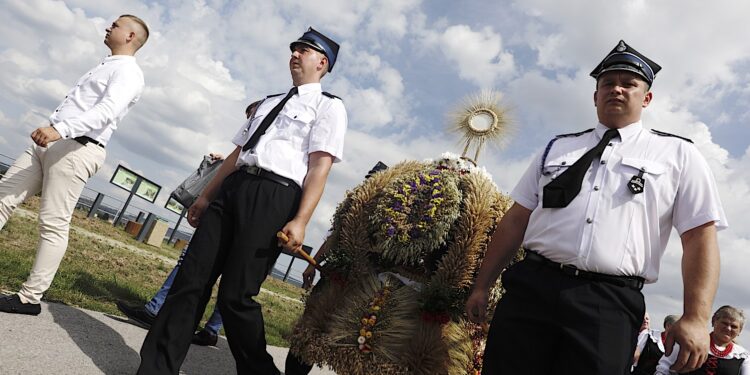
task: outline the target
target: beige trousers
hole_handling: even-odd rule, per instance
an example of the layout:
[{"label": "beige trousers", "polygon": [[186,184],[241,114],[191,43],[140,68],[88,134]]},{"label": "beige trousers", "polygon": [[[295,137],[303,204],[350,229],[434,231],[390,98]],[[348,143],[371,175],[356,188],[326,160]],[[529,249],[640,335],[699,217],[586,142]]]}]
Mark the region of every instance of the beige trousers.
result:
[{"label": "beige trousers", "polygon": [[105,149],[92,143],[83,145],[71,139],[63,139],[49,144],[47,148],[34,145],[25,151],[14,163],[0,180],[0,230],[5,225],[15,208],[27,198],[41,192],[41,202],[39,214],[39,238],[36,257],[29,276],[18,293],[22,302],[39,304],[43,294],[50,286],[67,248],[70,222],[77,202],[86,182],[103,164],[106,154]]}]

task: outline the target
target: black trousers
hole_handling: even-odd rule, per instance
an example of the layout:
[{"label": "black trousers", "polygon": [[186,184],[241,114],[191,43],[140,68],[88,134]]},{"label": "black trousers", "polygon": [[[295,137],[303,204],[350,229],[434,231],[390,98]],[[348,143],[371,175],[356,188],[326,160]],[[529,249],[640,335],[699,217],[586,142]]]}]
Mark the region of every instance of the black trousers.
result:
[{"label": "black trousers", "polygon": [[192,336],[199,322],[218,276],[222,275],[217,302],[223,318],[226,336],[236,364],[238,374],[276,375],[280,373],[266,349],[264,323],[260,304],[252,299],[259,293],[261,285],[280,253],[275,234],[296,214],[301,197],[301,190],[295,183],[287,187],[272,181],[238,171],[226,177],[217,197],[204,212],[190,245],[191,249],[186,256],[164,303],[141,348],[141,363],[137,374],[177,374],[190,346]]},{"label": "black trousers", "polygon": [[506,293],[498,303],[488,336],[482,374],[486,375],[513,374],[538,375],[557,374],[616,375],[629,374],[637,339],[637,332],[645,313],[645,303],[640,291],[627,287],[565,275],[559,270],[538,262],[523,260],[504,272],[502,279]]}]

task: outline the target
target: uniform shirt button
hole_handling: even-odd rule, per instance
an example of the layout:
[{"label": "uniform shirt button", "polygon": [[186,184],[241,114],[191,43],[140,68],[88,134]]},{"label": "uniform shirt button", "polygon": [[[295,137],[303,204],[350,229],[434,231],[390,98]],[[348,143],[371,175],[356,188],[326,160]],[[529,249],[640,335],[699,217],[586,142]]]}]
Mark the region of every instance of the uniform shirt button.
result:
[{"label": "uniform shirt button", "polygon": [[606,162],[605,160],[601,160],[600,163],[601,164],[603,165],[607,163]]},{"label": "uniform shirt button", "polygon": [[566,161],[562,161],[561,164],[562,165],[566,165],[567,164]]},{"label": "uniform shirt button", "polygon": [[587,217],[586,222],[590,224],[593,222],[593,219],[589,218],[588,219]]},{"label": "uniform shirt button", "polygon": [[599,191],[600,190],[599,186],[594,186],[594,188],[592,188],[596,191]]},{"label": "uniform shirt button", "polygon": [[613,144],[611,141],[609,144],[608,142],[608,146],[613,146]]}]

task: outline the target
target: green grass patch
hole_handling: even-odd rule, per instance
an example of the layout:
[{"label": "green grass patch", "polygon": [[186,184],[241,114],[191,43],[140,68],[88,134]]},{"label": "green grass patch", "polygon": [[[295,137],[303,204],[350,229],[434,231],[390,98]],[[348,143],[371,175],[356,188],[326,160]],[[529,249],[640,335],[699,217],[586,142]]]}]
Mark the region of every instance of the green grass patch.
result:
[{"label": "green grass patch", "polygon": [[[52,284],[45,296],[45,300],[121,316],[114,303],[120,299],[132,304],[145,303],[155,294],[173,267],[158,259],[147,257],[121,246],[112,245],[109,241],[102,241],[71,230],[68,249]],[[0,232],[0,288],[4,290],[16,291],[25,280],[34,260],[38,237],[38,221],[34,218],[14,215]],[[288,347],[287,337],[303,309],[303,304],[262,292],[256,299],[263,307],[267,341],[270,345]],[[160,248],[137,242],[121,228],[115,228],[103,220],[86,218],[85,213],[77,211],[71,223],[73,227],[78,227],[105,237],[156,254],[163,255],[176,260],[180,252],[165,244]],[[304,291],[300,288],[269,277],[262,287],[284,296],[299,300]],[[205,311],[202,326],[213,311],[215,300],[214,294]],[[23,207],[38,213],[38,198],[33,198]]]}]

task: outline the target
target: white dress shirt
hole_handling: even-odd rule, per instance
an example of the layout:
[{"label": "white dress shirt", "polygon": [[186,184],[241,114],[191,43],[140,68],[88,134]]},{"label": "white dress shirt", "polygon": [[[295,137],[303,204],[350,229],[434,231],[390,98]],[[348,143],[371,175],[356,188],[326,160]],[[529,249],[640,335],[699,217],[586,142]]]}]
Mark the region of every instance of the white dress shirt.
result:
[{"label": "white dress shirt", "polygon": [[[587,151],[595,146],[608,128],[599,123],[593,131],[576,136],[559,137],[552,143],[542,165],[543,152],[539,154],[527,170],[511,194],[516,202],[532,211],[523,242],[524,247],[535,251],[553,261],[578,267],[583,270],[619,276],[641,276],[648,282],[655,282],[658,277],[659,265],[673,226],[681,233],[711,221],[720,229],[727,228],[727,223],[713,176],[705,160],[693,144],[677,137],[656,135],[637,122],[618,130],[621,137],[615,137],[605,149],[600,159],[595,159],[585,176],[580,193],[565,208],[542,208],[543,187],[572,165]],[[646,186],[641,194],[634,194],[627,187],[628,181],[642,171]]]},{"label": "white dress shirt", "polygon": [[662,331],[646,329],[639,333],[637,341],[636,352],[642,352],[648,340],[650,340],[655,343],[661,352],[664,353],[665,351],[664,345],[662,339]]},{"label": "white dress shirt", "polygon": [[[750,375],[750,353],[743,347],[737,344],[734,344],[732,349],[726,356],[718,358],[725,359],[743,359],[740,369],[739,375]],[[680,345],[675,342],[670,356],[663,355],[657,365],[655,375],[670,375],[675,373],[670,371],[669,368],[675,363],[679,354]]]},{"label": "white dress shirt", "polygon": [[106,145],[119,123],[124,117],[132,106],[138,101],[145,85],[143,73],[137,64],[134,56],[126,55],[115,55],[104,58],[102,62],[81,77],[48,119],[63,138],[73,138],[86,135],[102,144]]},{"label": "white dress shirt", "polygon": [[[334,157],[334,162],[339,162],[343,157],[344,138],[347,126],[347,116],[343,103],[340,99],[328,97],[322,93],[320,82],[298,86],[298,93],[290,98],[269,128],[260,138],[255,148],[240,152],[236,166],[248,165],[257,166],[293,180],[301,187],[307,172],[309,153],[323,151]],[[242,148],[249,139],[265,117],[286,95],[283,94],[267,98],[259,105],[253,117],[248,119],[231,141]]]}]

